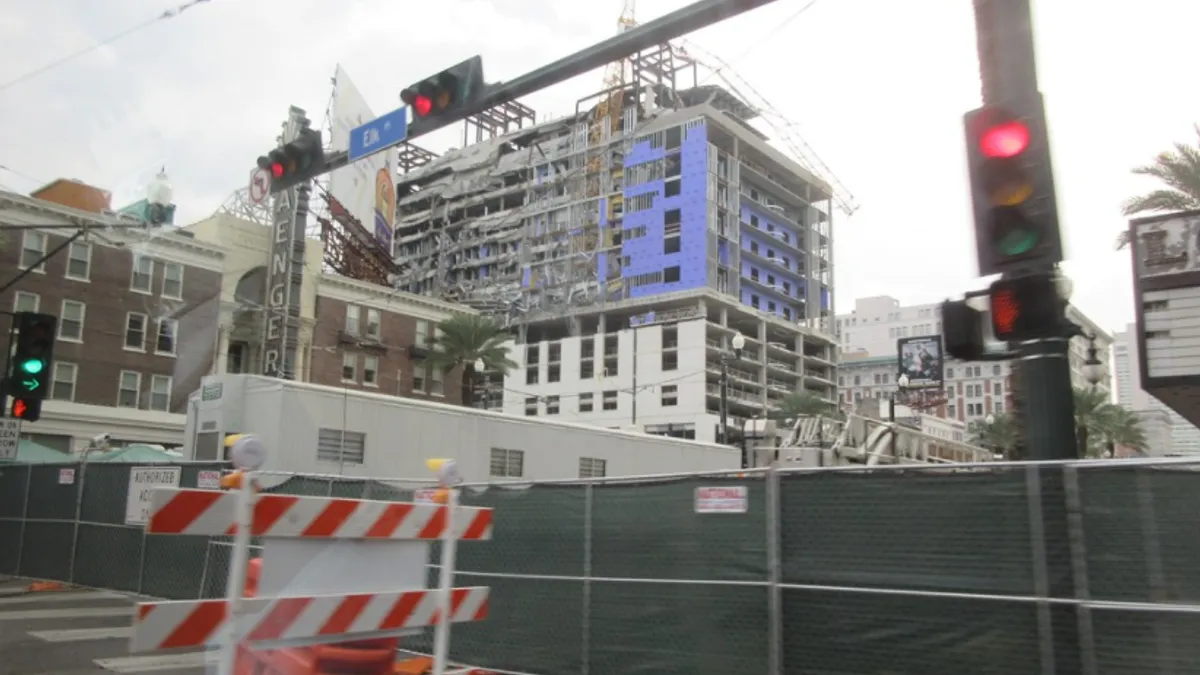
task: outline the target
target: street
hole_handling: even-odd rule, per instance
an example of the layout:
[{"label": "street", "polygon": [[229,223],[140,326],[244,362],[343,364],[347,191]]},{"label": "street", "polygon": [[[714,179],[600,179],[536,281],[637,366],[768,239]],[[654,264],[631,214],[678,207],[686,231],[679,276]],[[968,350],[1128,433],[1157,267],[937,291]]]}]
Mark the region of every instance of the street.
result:
[{"label": "street", "polygon": [[29,584],[28,580],[0,578],[0,675],[100,675],[106,673],[160,673],[164,675],[199,675],[205,672],[205,652],[130,656],[128,649],[132,613],[137,597],[115,592],[76,589],[30,593],[25,590]]}]

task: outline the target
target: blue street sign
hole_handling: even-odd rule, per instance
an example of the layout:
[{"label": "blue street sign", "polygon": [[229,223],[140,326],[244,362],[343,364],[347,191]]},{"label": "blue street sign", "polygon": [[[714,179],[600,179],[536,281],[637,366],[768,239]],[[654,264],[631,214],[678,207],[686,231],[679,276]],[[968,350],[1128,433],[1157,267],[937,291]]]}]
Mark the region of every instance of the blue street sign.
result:
[{"label": "blue street sign", "polygon": [[407,123],[408,107],[402,107],[357,127],[351,131],[348,152],[348,160],[354,161],[399,144],[405,141],[407,137]]}]

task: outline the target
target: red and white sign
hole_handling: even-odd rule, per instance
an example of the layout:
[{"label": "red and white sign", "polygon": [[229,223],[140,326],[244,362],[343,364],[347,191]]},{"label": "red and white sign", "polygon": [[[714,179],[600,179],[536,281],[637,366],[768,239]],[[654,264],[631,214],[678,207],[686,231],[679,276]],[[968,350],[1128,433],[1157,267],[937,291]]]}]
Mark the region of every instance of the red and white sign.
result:
[{"label": "red and white sign", "polygon": [[[268,642],[419,628],[438,624],[437,607],[440,593],[434,589],[385,593],[340,594],[306,597],[286,597],[243,600],[240,607],[246,618],[242,634],[248,642]],[[138,604],[134,626],[132,652],[203,646],[213,641],[228,619],[228,600],[201,600],[197,601],[174,601]],[[485,587],[452,588],[450,619],[452,623],[480,621],[487,617],[490,588]]]},{"label": "red and white sign", "polygon": [[422,488],[414,490],[413,497],[413,502],[417,504],[435,504],[438,491],[436,488]]},{"label": "red and white sign", "polygon": [[256,168],[251,172],[248,193],[251,202],[255,204],[260,204],[264,202],[269,194],[271,182],[271,175],[266,169],[260,168]]},{"label": "red and white sign", "polygon": [[[446,527],[446,507],[439,505],[267,494],[257,496],[253,514],[252,535],[262,537],[295,537],[319,539],[364,539],[431,540],[442,538]],[[152,534],[230,535],[236,532],[234,521],[236,492],[182,489],[178,490],[156,490],[152,497],[151,517],[145,531]],[[458,507],[454,515],[454,537],[463,540],[486,540],[491,538],[493,511],[489,508]]]},{"label": "red and white sign", "polygon": [[75,469],[71,468],[63,468],[59,470],[58,477],[58,484],[63,485],[72,485],[75,481]]},{"label": "red and white sign", "polygon": [[197,487],[201,489],[220,489],[221,472],[212,470],[203,470],[198,472],[197,479]]},{"label": "red and white sign", "polygon": [[735,513],[740,514],[748,512],[748,488],[744,486],[728,486],[726,487],[699,487],[695,489],[695,512],[703,514],[708,513]]}]

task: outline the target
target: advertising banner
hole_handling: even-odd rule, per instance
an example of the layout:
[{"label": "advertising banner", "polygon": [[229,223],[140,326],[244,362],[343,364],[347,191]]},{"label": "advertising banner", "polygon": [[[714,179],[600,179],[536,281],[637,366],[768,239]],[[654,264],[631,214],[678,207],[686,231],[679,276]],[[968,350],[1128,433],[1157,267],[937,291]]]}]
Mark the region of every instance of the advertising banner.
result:
[{"label": "advertising banner", "polygon": [[[372,233],[383,248],[391,254],[395,212],[395,192],[393,176],[396,149],[389,149],[348,165],[331,173],[329,180],[329,192],[367,231]],[[341,65],[336,70],[332,118],[331,149],[336,150],[348,150],[350,142],[350,131],[376,117]]]},{"label": "advertising banner", "polygon": [[908,388],[942,387],[944,379],[944,361],[941,335],[932,335],[898,339],[898,357],[899,361],[898,374],[908,376]]}]

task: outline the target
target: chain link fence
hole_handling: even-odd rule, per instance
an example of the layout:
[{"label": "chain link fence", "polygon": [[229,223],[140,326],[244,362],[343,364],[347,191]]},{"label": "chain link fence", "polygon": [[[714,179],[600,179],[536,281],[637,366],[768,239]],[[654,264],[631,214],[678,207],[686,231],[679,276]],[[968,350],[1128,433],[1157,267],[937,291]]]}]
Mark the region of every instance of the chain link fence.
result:
[{"label": "chain link fence", "polygon": [[[497,509],[492,541],[460,543],[455,584],[492,587],[490,618],[454,627],[453,658],[505,671],[551,675],[785,673],[789,675],[874,674],[1046,673],[1068,651],[1081,663],[1079,672],[1099,675],[1194,672],[1200,660],[1200,576],[1194,572],[1200,560],[1200,462],[1158,461],[929,467],[835,468],[544,483],[466,485],[462,503]],[[0,572],[177,599],[223,596],[232,545],[226,537],[145,536],[140,525],[125,525],[130,466],[115,465],[0,465]],[[425,481],[291,476],[271,491],[293,494],[408,501]],[[744,511],[697,513],[697,487],[746,487]],[[198,473],[220,465],[182,464],[181,487],[196,487]],[[407,650],[430,651],[432,631],[402,641]],[[436,579],[439,558],[436,544],[428,567],[431,586]],[[62,469],[75,469],[73,483],[60,480]]]}]

